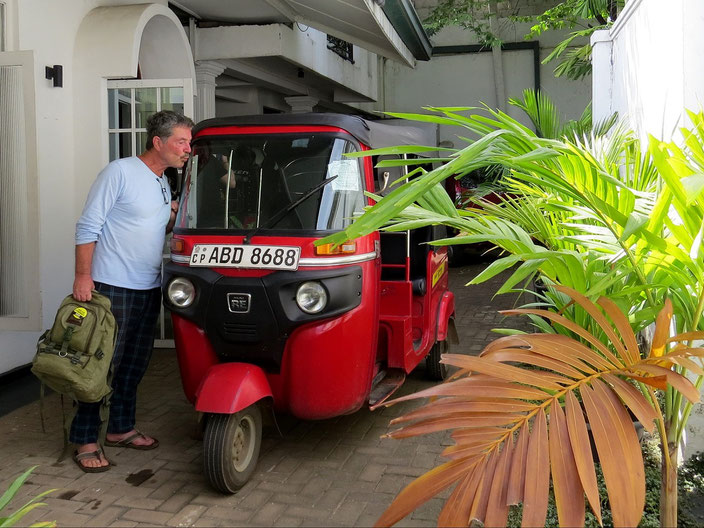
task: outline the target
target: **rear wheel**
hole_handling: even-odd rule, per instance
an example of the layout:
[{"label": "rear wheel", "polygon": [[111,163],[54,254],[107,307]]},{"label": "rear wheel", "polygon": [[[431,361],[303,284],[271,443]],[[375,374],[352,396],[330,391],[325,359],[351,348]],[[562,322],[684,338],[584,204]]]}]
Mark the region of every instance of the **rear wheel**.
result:
[{"label": "rear wheel", "polygon": [[435,343],[426,357],[426,374],[428,378],[434,381],[441,381],[447,378],[447,365],[440,362],[442,353],[443,354],[449,353],[449,345],[447,341],[443,340]]},{"label": "rear wheel", "polygon": [[254,471],[261,446],[262,430],[262,418],[259,406],[256,403],[232,415],[218,414],[209,414],[204,435],[204,473],[210,485],[218,491],[224,493],[234,493],[246,483]]}]

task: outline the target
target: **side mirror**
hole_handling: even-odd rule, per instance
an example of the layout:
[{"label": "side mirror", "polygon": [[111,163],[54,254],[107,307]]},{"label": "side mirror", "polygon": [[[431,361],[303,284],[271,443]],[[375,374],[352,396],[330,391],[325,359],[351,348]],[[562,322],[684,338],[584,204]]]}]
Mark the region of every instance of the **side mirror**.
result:
[{"label": "side mirror", "polygon": [[379,191],[380,193],[386,190],[387,189],[390,177],[390,172],[388,171],[384,171],[382,175],[382,180],[383,184],[380,190]]}]

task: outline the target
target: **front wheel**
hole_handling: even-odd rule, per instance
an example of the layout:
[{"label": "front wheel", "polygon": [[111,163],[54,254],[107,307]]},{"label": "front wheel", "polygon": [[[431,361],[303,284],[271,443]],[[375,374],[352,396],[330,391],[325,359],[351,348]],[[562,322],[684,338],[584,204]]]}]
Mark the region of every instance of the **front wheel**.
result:
[{"label": "front wheel", "polygon": [[442,353],[443,354],[449,353],[449,343],[445,340],[435,343],[426,357],[426,374],[429,379],[435,381],[441,381],[447,378],[447,365],[440,362]]},{"label": "front wheel", "polygon": [[207,480],[213,488],[222,493],[234,493],[246,483],[254,471],[261,446],[262,430],[262,418],[259,405],[256,403],[232,415],[222,414],[212,414],[208,415],[204,436],[204,472]]}]

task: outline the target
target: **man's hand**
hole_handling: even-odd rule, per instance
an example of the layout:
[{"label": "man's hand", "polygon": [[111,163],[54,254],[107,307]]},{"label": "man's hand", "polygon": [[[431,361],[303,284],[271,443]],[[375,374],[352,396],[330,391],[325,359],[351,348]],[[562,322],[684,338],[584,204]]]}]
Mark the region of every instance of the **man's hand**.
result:
[{"label": "man's hand", "polygon": [[92,291],[96,288],[90,274],[76,274],[74,281],[72,296],[78,301],[90,301],[92,297]]},{"label": "man's hand", "polygon": [[91,274],[91,270],[92,258],[95,246],[95,242],[76,245],[76,253],[75,276],[72,295],[77,301],[90,301],[92,298],[92,290],[96,289]]},{"label": "man's hand", "polygon": [[171,202],[171,208],[170,217],[166,227],[166,232],[167,234],[171,232],[175,223],[179,205],[179,203],[176,199]]}]

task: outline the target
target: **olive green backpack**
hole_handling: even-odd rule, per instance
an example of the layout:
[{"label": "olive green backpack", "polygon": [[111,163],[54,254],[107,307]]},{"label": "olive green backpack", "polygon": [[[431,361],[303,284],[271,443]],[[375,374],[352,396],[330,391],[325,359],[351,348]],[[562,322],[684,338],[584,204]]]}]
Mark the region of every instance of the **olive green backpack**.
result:
[{"label": "olive green backpack", "polygon": [[117,334],[117,326],[113,315],[110,310],[111,304],[108,298],[94,291],[90,302],[77,301],[70,295],[65,298],[59,307],[53,326],[40,337],[31,370],[41,382],[56,392],[82,402],[100,402],[112,392],[110,384],[110,370]]},{"label": "olive green backpack", "polygon": [[69,431],[77,408],[75,404],[67,420],[62,396],[66,395],[76,402],[100,402],[99,414],[101,422],[99,430],[99,443],[103,442],[106,434],[112,376],[112,361],[118,330],[109,299],[93,289],[91,301],[83,302],[75,300],[70,294],[62,302],[57,312],[53,326],[40,337],[31,370],[42,383],[40,391],[40,411],[42,430],[44,430],[44,394],[46,385],[61,395],[64,447],[59,462],[70,452]]}]

